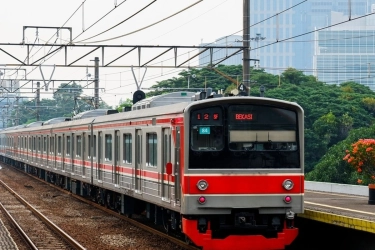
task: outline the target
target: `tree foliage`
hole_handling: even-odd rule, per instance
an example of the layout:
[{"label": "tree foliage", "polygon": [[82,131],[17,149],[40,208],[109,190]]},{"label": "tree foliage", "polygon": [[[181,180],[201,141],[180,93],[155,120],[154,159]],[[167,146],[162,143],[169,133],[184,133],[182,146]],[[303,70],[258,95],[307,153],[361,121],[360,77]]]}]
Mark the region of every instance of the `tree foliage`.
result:
[{"label": "tree foliage", "polygon": [[[352,183],[356,180],[351,172],[342,160],[342,146],[348,138],[352,138],[351,131],[364,127],[371,127],[374,122],[375,100],[375,93],[366,86],[350,81],[339,85],[326,83],[319,81],[313,76],[304,74],[298,70],[289,68],[279,75],[270,74],[261,69],[250,68],[250,75],[251,80],[250,89],[250,96],[259,96],[261,85],[265,88],[265,97],[280,99],[298,103],[304,109],[305,121],[305,166],[306,172],[313,171],[309,176],[310,179],[339,182],[346,181]],[[211,87],[215,93],[224,90],[226,94],[238,86],[231,81],[209,68],[191,69],[187,71],[183,71],[176,77],[158,82],[152,87],[160,90],[147,93],[147,97],[177,90],[173,88],[187,89],[189,80],[189,87],[195,90]],[[228,66],[219,65],[216,69],[239,82],[242,82],[242,65]]]},{"label": "tree foliage", "polygon": [[[39,113],[39,120],[44,121],[48,120],[52,118],[61,117],[71,117],[80,112],[88,110],[93,108],[93,98],[85,98],[81,96],[83,91],[81,86],[73,82],[74,83],[64,83],[60,85],[53,95],[53,99],[41,99],[40,102],[39,109],[37,106],[35,100],[31,100],[25,101],[20,106],[21,108],[14,110],[12,115],[15,117],[19,117],[19,124],[25,124],[33,122],[37,120],[37,116]],[[100,108],[111,108],[104,102],[99,102]]]}]

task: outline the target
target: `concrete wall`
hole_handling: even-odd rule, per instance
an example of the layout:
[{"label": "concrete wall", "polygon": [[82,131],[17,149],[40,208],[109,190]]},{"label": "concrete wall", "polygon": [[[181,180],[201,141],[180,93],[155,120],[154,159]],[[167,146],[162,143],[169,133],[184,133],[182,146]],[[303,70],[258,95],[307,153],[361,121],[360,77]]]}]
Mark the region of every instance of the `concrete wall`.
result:
[{"label": "concrete wall", "polygon": [[368,186],[354,185],[343,184],[331,183],[321,182],[305,181],[305,189],[307,190],[325,192],[339,193],[346,194],[363,196],[367,196],[369,195]]}]

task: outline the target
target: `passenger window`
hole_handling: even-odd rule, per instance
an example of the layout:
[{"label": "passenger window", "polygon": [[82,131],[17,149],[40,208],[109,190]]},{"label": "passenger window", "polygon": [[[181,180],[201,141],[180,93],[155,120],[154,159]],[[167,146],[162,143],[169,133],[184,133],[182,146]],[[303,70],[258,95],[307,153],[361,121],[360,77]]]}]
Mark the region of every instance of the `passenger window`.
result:
[{"label": "passenger window", "polygon": [[132,135],[130,134],[123,134],[123,163],[130,164],[132,163]]},{"label": "passenger window", "polygon": [[155,167],[157,166],[157,134],[155,133],[147,133],[146,150],[146,166]]}]

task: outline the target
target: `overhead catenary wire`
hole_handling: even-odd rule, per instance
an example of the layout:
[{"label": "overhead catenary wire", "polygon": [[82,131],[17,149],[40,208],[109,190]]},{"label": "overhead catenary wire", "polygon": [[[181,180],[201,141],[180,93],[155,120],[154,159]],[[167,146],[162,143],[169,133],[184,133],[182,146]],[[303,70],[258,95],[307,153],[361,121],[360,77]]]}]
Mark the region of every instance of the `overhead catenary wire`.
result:
[{"label": "overhead catenary wire", "polygon": [[[84,39],[80,41],[76,41],[75,43],[83,43],[83,42],[96,37],[105,33],[113,29],[126,21],[130,20],[132,18],[150,6],[158,0],[155,0],[145,6],[141,9],[135,13],[133,14],[129,17],[125,19],[119,23],[111,27],[106,30],[88,38]],[[97,23],[96,21],[93,25]],[[97,43],[95,42],[91,42],[92,43]],[[86,42],[86,43],[90,43],[90,42]],[[109,14],[108,12],[107,14]],[[112,40],[111,38],[110,40]]]},{"label": "overhead catenary wire", "polygon": [[[122,35],[110,38],[97,41],[85,42],[86,44],[93,43],[98,43],[113,40],[127,36],[138,32],[153,26],[166,20],[186,10],[203,1],[204,0],[198,0],[198,1],[192,4],[177,12],[171,15],[156,22],[139,29],[136,30]],[[82,41],[79,41],[75,43],[82,43]]]}]

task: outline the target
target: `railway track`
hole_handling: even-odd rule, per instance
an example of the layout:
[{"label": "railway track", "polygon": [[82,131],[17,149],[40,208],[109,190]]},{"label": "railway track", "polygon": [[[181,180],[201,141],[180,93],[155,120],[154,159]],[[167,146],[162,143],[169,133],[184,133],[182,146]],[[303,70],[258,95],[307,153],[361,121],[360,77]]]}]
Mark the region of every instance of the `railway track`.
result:
[{"label": "railway track", "polygon": [[[72,198],[68,199],[73,202],[75,199],[77,203],[81,201],[88,205],[91,209],[96,208],[109,215],[117,218],[125,223],[127,222],[135,227],[143,230],[150,233],[150,234],[158,236],[174,244],[176,246],[169,249],[180,249],[194,250],[201,249],[194,246],[187,244],[183,239],[179,239],[175,237],[171,234],[167,234],[164,232],[159,230],[149,223],[143,223],[148,220],[146,220],[139,216],[135,216],[132,218],[125,215],[119,214],[118,212],[111,210],[96,203],[86,199],[78,195],[73,194],[66,190],[45,181],[40,179],[37,177],[26,173],[3,163],[1,164],[6,167],[13,172],[23,175],[28,178],[34,179],[39,183],[41,183],[37,186],[46,184],[54,190],[50,192],[53,193],[53,196],[65,197],[67,196]],[[82,241],[82,238],[71,233],[71,235],[77,239],[80,238]],[[99,236],[90,235],[94,238],[98,238]],[[134,249],[132,248],[120,248],[123,249]],[[2,192],[0,188],[0,197]],[[61,195],[57,194],[60,191]],[[90,247],[86,248],[90,250]],[[66,249],[64,248],[58,248],[61,249]],[[87,244],[82,244],[85,246]],[[51,247],[47,249],[52,249]],[[141,247],[137,249],[142,249]],[[85,242],[84,240],[81,242]]]},{"label": "railway track", "polygon": [[16,229],[24,240],[27,245],[32,249],[46,249],[50,250],[55,249],[86,249],[52,222],[7,185],[2,181],[0,179],[0,195],[1,197],[0,208]]}]

